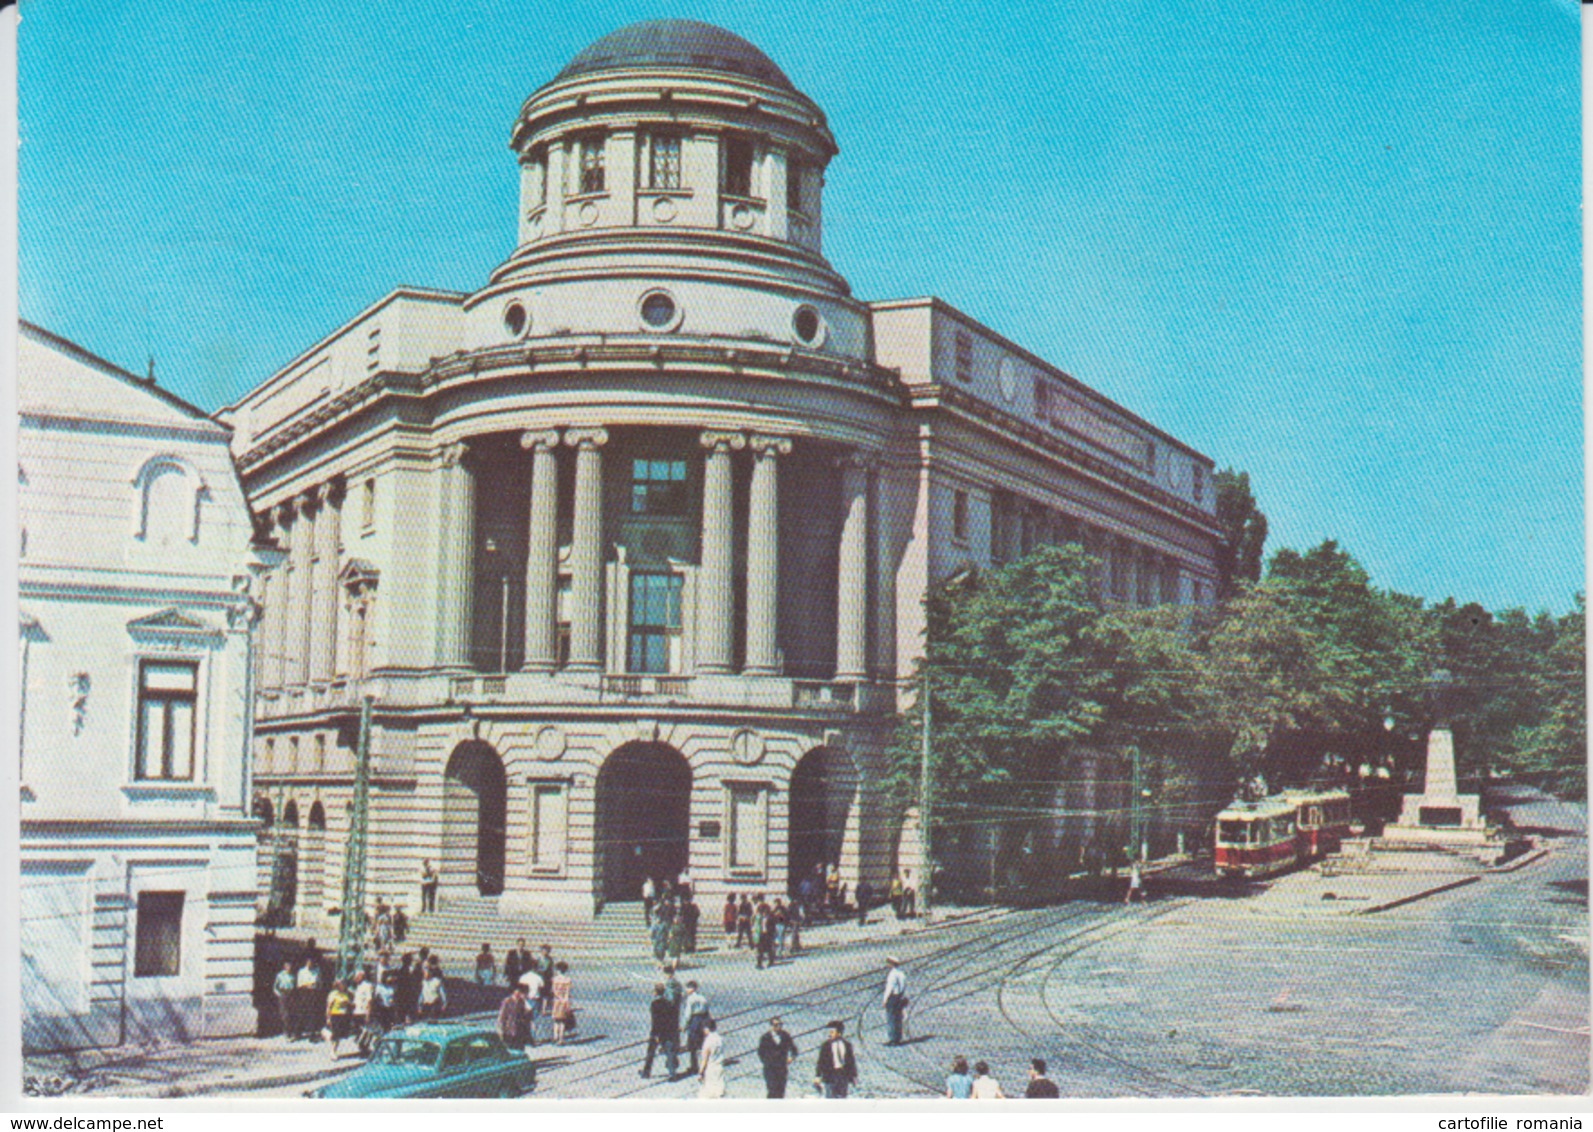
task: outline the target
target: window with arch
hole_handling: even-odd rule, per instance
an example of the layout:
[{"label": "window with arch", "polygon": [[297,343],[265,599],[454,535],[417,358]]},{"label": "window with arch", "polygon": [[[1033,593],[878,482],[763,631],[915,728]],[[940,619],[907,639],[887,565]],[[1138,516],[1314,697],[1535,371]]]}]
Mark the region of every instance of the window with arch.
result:
[{"label": "window with arch", "polygon": [[151,546],[172,547],[182,542],[197,544],[200,536],[201,507],[208,494],[206,486],[196,470],[178,456],[160,455],[150,459],[139,470],[132,481],[135,492],[135,537]]},{"label": "window with arch", "polygon": [[603,134],[585,134],[576,139],[577,170],[577,191],[582,194],[606,192],[605,171],[605,151],[606,139]]},{"label": "window with arch", "polygon": [[676,132],[650,132],[642,136],[645,149],[643,165],[647,172],[647,184],[649,188],[661,190],[677,190],[682,188],[682,137]]}]

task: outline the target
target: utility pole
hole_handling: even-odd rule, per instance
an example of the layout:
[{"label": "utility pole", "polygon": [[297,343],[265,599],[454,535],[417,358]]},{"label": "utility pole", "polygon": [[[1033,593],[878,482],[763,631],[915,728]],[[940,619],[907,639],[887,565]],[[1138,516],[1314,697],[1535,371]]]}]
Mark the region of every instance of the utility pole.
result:
[{"label": "utility pole", "polygon": [[362,695],[357,745],[354,785],[348,842],[345,848],[343,887],[338,946],[337,978],[349,979],[362,961],[365,938],[365,886],[369,796],[370,734],[374,696],[365,691]]},{"label": "utility pole", "polygon": [[931,707],[929,674],[927,664],[923,667],[921,679],[922,723],[921,771],[919,808],[920,862],[919,891],[923,919],[926,924],[930,922],[933,886],[933,862],[931,832],[931,810],[933,794],[931,740]]}]

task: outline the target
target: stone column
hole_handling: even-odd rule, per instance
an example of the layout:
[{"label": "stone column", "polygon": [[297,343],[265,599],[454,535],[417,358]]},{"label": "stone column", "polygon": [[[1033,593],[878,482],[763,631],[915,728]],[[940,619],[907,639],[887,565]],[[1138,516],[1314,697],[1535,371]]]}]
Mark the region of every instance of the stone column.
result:
[{"label": "stone column", "polygon": [[526,586],[524,671],[551,672],[556,666],[557,525],[557,473],[556,448],[561,438],[556,430],[525,432],[521,438],[521,446],[533,453]]},{"label": "stone column", "polygon": [[285,552],[282,560],[271,573],[265,623],[262,628],[264,660],[262,687],[275,690],[282,687],[285,679],[284,662],[287,603],[289,599],[291,542],[290,511],[285,505],[277,505],[272,511],[272,522],[277,543]]},{"label": "stone column", "polygon": [[316,489],[318,519],[315,526],[315,568],[312,581],[311,649],[309,677],[312,683],[327,684],[335,677],[338,634],[338,587],[341,493],[339,485],[329,482]]},{"label": "stone column", "polygon": [[726,673],[732,670],[734,613],[733,572],[732,451],[745,447],[745,438],[741,433],[708,431],[701,435],[700,442],[707,451],[705,462],[700,565],[696,590],[696,669],[703,673]]},{"label": "stone column", "polygon": [[438,664],[460,669],[470,669],[473,631],[474,571],[474,477],[464,462],[468,447],[463,443],[455,443],[443,448],[439,487],[441,510],[439,559],[438,630]]},{"label": "stone column", "polygon": [[603,591],[602,516],[603,493],[601,448],[609,438],[604,428],[582,428],[566,430],[563,441],[576,449],[574,524],[571,556],[572,576],[571,643],[569,669],[581,671],[599,671],[602,661],[602,595]]},{"label": "stone column", "polygon": [[779,531],[778,508],[778,458],[791,452],[791,441],[786,438],[754,434],[750,439],[754,457],[750,493],[747,563],[747,608],[745,666],[748,674],[777,675],[781,668],[778,647],[778,551]]},{"label": "stone column", "polygon": [[313,591],[312,556],[314,552],[315,524],[311,494],[305,493],[291,501],[294,515],[291,555],[292,567],[284,656],[284,683],[288,686],[302,686],[307,682],[309,670],[310,629]]},{"label": "stone column", "polygon": [[843,683],[867,679],[867,615],[869,591],[869,488],[873,468],[862,460],[851,458],[841,461],[843,518],[838,559],[837,655],[835,679]]},{"label": "stone column", "polygon": [[1163,603],[1162,584],[1164,569],[1162,556],[1156,552],[1151,552],[1148,556],[1146,567],[1149,571],[1148,580],[1148,594],[1150,606],[1158,606]]}]

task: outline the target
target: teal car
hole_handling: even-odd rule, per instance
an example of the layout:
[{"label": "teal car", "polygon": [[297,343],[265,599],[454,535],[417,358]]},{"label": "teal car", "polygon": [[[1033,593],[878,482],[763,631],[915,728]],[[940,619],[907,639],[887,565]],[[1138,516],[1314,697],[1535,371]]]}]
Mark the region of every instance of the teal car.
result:
[{"label": "teal car", "polygon": [[524,1053],[507,1048],[491,1025],[463,1022],[418,1024],[384,1034],[367,1064],[304,1095],[324,1099],[467,1098],[503,1098],[520,1096],[533,1090],[536,1072]]}]

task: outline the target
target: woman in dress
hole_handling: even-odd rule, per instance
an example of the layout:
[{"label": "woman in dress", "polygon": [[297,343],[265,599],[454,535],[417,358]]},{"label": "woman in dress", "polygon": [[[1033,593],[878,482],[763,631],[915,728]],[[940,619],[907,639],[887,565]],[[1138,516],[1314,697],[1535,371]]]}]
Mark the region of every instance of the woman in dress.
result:
[{"label": "woman in dress", "polygon": [[351,1028],[352,997],[349,993],[343,980],[336,980],[327,1000],[326,1009],[326,1027],[330,1035],[332,1059],[341,1057],[340,1043],[349,1037]]},{"label": "woman in dress", "polygon": [[988,1064],[982,1060],[974,1065],[975,1076],[972,1086],[970,1095],[972,1099],[1005,1099],[1005,1095],[997,1081],[991,1076]]},{"label": "woman in dress", "polygon": [[723,1037],[717,1033],[716,1022],[709,1017],[703,1024],[705,1033],[699,1055],[701,1061],[699,1099],[719,1099],[725,1096]]},{"label": "woman in dress", "polygon": [[567,1027],[574,1021],[575,1015],[572,999],[572,982],[568,973],[568,964],[562,960],[555,964],[555,973],[551,983],[553,999],[551,1014],[553,1025],[553,1037],[555,1045],[562,1045]]},{"label": "woman in dress", "polygon": [[954,1058],[951,1071],[946,1080],[947,1091],[945,1096],[949,1099],[968,1099],[972,1096],[973,1078],[969,1072],[969,1064],[964,1056],[959,1055]]}]

